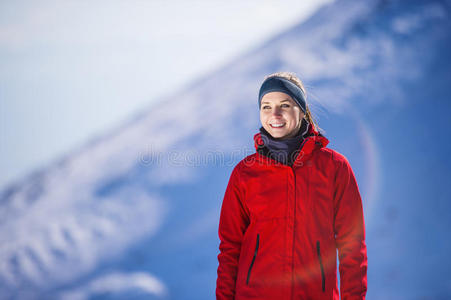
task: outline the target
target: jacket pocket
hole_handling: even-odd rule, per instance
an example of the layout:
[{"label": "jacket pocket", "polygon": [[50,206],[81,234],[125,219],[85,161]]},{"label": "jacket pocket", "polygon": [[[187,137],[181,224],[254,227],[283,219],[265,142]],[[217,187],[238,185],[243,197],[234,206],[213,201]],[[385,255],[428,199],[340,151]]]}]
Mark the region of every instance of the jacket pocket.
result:
[{"label": "jacket pocket", "polygon": [[251,271],[253,266],[258,252],[260,236],[261,235],[257,234],[256,244],[253,258],[251,263],[249,267],[246,283],[248,286],[249,282],[250,276],[251,275]]},{"label": "jacket pocket", "polygon": [[320,245],[320,241],[317,241],[317,253],[320,267],[321,271],[322,281],[322,290],[324,293],[325,289],[325,274],[322,260],[321,256]]}]

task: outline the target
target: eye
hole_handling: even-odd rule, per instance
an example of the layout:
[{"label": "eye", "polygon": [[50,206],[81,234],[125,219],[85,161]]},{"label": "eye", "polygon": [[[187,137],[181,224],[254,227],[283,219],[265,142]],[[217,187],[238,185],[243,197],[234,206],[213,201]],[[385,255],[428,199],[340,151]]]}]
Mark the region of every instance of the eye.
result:
[{"label": "eye", "polygon": [[281,107],[284,107],[287,108],[291,106],[288,104],[282,104]]},{"label": "eye", "polygon": [[264,105],[263,107],[262,105],[262,109],[268,109],[272,108],[268,105]]}]

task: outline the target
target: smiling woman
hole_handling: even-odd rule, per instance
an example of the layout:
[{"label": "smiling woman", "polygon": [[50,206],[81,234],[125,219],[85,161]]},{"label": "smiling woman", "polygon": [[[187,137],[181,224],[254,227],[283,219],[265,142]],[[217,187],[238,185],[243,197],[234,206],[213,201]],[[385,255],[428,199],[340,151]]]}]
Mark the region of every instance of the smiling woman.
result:
[{"label": "smiling woman", "polygon": [[[254,137],[256,153],[244,158],[233,170],[223,199],[219,225],[220,250],[216,294],[217,300],[264,299],[330,299],[339,300],[339,293],[342,299],[365,299],[367,288],[367,260],[362,202],[355,176],[345,156],[327,147],[329,140],[320,133],[307,104],[305,88],[294,73],[279,72],[267,76],[262,83],[259,94],[260,119],[262,126]],[[337,249],[339,254],[340,293],[338,289],[336,256]]]}]

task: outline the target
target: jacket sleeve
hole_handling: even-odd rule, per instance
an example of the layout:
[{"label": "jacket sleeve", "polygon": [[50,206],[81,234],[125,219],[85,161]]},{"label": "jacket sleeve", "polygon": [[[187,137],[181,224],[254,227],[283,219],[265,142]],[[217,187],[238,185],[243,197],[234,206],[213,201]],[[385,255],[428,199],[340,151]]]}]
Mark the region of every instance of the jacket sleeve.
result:
[{"label": "jacket sleeve", "polygon": [[241,244],[244,234],[249,223],[249,213],[243,201],[243,192],[240,186],[240,181],[238,167],[237,165],[232,172],[225,193],[222,204],[218,230],[220,242],[219,248],[220,252],[218,258],[219,265],[217,270],[216,295],[216,300],[233,300],[235,297],[235,290],[238,266],[238,262],[241,248]]},{"label": "jacket sleeve", "polygon": [[364,217],[363,212],[362,201],[354,174],[346,158],[338,153],[339,157],[335,180],[334,207],[334,228],[336,245],[338,250],[339,262],[340,284],[340,292],[342,300],[365,299],[367,288],[367,255],[365,239]]}]

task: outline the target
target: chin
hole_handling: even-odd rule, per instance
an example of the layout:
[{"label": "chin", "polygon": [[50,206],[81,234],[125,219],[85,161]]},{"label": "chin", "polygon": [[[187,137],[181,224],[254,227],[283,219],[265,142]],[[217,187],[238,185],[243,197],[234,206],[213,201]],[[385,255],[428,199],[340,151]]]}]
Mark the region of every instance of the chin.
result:
[{"label": "chin", "polygon": [[271,136],[274,138],[283,138],[287,136],[287,134],[285,133],[271,133],[270,131]]}]

